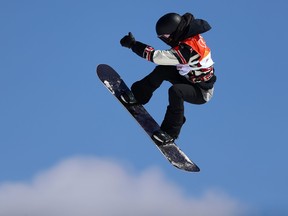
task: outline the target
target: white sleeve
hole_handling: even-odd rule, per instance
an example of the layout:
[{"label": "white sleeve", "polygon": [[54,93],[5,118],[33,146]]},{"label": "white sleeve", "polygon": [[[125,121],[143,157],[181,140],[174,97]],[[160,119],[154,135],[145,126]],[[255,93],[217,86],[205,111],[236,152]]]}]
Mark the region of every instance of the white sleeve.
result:
[{"label": "white sleeve", "polygon": [[175,65],[179,64],[179,62],[177,58],[175,56],[171,50],[155,50],[153,56],[153,61],[155,64],[162,65]]}]

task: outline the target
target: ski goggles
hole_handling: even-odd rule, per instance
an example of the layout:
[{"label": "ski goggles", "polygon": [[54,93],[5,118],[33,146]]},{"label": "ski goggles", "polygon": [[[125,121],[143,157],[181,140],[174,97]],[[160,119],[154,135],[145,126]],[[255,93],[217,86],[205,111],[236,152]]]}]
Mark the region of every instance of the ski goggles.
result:
[{"label": "ski goggles", "polygon": [[170,34],[161,34],[163,35],[158,35],[158,39],[159,38],[166,43],[170,44],[169,43],[173,40],[170,38]]}]

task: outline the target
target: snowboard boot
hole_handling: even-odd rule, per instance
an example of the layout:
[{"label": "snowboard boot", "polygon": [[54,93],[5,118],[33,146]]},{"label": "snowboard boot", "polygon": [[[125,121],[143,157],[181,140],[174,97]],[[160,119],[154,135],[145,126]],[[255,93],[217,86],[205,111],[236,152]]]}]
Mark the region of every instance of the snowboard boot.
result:
[{"label": "snowboard boot", "polygon": [[160,129],[156,131],[155,131],[152,136],[152,139],[157,142],[157,145],[162,146],[160,145],[165,145],[171,143],[173,143],[175,139],[175,138],[172,137],[164,131]]},{"label": "snowboard boot", "polygon": [[125,91],[121,92],[120,98],[123,103],[127,105],[132,105],[130,106],[138,104],[132,92],[123,92]]}]

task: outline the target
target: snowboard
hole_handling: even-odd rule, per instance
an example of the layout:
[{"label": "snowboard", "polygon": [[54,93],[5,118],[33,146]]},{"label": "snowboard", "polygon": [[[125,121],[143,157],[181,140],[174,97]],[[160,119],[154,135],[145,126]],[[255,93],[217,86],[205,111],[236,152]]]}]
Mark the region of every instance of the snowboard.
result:
[{"label": "snowboard", "polygon": [[132,116],[139,124],[144,130],[154,143],[159,150],[172,165],[182,170],[193,172],[199,172],[200,170],[198,166],[192,161],[188,157],[174,142],[163,145],[160,145],[155,141],[151,138],[153,132],[160,129],[160,126],[148,112],[143,105],[138,104],[134,105],[128,105],[120,99],[122,92],[127,92],[132,90],[128,87],[120,76],[113,68],[106,64],[99,64],[96,70],[99,78],[104,85],[110,92],[111,94],[115,96],[118,100]]}]

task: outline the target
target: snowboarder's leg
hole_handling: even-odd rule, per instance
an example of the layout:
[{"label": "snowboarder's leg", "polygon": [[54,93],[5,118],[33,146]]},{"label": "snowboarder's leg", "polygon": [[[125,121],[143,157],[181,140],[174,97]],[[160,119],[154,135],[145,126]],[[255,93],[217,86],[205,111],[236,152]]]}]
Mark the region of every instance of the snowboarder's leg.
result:
[{"label": "snowboarder's leg", "polygon": [[163,81],[169,81],[174,80],[183,79],[179,74],[175,66],[156,66],[154,70],[148,75],[141,80],[134,83],[131,87],[131,89],[136,99],[140,104],[144,104],[148,103],[152,96],[154,91],[158,88],[159,88]]},{"label": "snowboarder's leg", "polygon": [[205,103],[205,100],[204,100],[200,89],[192,85],[182,84],[176,84],[169,88],[169,104],[163,121],[161,125],[161,129],[170,135],[174,139],[176,139],[179,135],[181,128],[185,121],[184,112],[184,101],[195,104],[201,104]]}]

